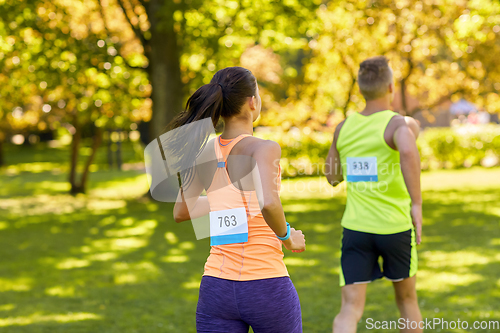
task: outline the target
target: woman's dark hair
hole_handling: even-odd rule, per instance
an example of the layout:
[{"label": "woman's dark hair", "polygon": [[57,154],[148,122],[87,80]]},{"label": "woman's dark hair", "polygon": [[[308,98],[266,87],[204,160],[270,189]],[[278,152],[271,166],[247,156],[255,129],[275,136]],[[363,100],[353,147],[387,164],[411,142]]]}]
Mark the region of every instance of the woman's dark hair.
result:
[{"label": "woman's dark hair", "polygon": [[[175,129],[202,119],[211,118],[214,129],[221,117],[231,117],[239,114],[248,97],[256,96],[257,91],[257,81],[253,74],[247,69],[240,67],[229,67],[218,71],[213,77],[209,84],[204,85],[197,90],[187,101],[185,110],[183,111],[174,119],[169,127]],[[204,148],[213,129],[204,122],[204,125],[190,127],[189,130],[185,130],[180,131],[174,136],[169,136],[168,142],[161,141],[166,156],[172,156],[177,162],[174,164],[184,166],[188,165],[193,166],[197,157]],[[191,168],[181,173],[184,183],[189,183],[193,174]]]},{"label": "woman's dark hair", "polygon": [[253,74],[247,69],[240,67],[229,67],[218,71],[213,77],[209,83],[199,88],[187,101],[185,110],[182,112],[173,120],[172,127],[176,128],[201,119],[207,118],[211,118],[215,128],[221,116],[222,117],[230,117],[238,114],[241,108],[248,97],[256,96],[256,80]]}]

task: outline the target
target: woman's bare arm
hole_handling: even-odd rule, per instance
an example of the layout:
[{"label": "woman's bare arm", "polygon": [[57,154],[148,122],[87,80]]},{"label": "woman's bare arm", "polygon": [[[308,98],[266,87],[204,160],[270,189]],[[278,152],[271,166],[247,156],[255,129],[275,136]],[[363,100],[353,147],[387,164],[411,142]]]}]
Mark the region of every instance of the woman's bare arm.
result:
[{"label": "woman's bare arm", "polygon": [[197,174],[195,172],[194,178],[188,186],[183,186],[179,192],[178,197],[173,210],[174,219],[177,223],[189,220],[203,216],[210,212],[210,207],[206,196],[200,196],[204,188]]},{"label": "woman's bare arm", "polygon": [[[279,196],[277,181],[279,173],[279,162],[281,155],[281,148],[276,142],[270,141],[260,141],[257,145],[252,156],[256,161],[258,169],[258,176],[253,178],[258,182],[260,181],[260,185],[255,186],[258,196],[260,196],[259,201],[262,205],[261,210],[264,218],[266,222],[276,235],[283,237],[287,234],[287,229],[285,217],[282,205]],[[287,241],[282,241],[286,248],[295,252],[301,252],[305,250],[305,238],[301,231],[290,228],[290,236]]]}]

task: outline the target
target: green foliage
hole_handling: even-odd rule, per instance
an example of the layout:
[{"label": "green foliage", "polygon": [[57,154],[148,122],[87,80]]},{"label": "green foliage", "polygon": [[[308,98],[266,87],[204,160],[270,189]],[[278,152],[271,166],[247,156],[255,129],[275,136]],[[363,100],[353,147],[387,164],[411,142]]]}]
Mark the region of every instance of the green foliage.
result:
[{"label": "green foliage", "polygon": [[[482,127],[436,128],[428,128],[423,131],[417,141],[421,156],[422,170],[429,170],[447,168],[447,169],[469,167],[479,165],[487,156],[493,160],[500,157],[500,126],[491,125]],[[282,148],[282,158],[281,163],[283,176],[288,177],[318,175],[323,173],[323,165],[333,138],[331,133],[311,131],[307,129],[292,128],[289,132],[257,132],[256,136],[278,142]]]},{"label": "green foliage", "polygon": [[481,127],[463,127],[455,129],[451,128],[429,128],[424,131],[421,137],[417,141],[421,155],[422,166],[423,170],[430,169],[471,167],[470,166],[480,165],[485,157],[500,158],[500,126],[493,126]]},{"label": "green foliage", "polygon": [[[99,127],[122,128],[132,121],[139,121],[144,118],[140,110],[144,103],[144,99],[149,93],[148,82],[141,70],[128,68],[121,57],[117,55],[116,44],[104,33],[95,33],[89,25],[80,26],[75,18],[75,11],[83,9],[84,15],[87,8],[78,8],[64,7],[56,2],[36,1],[8,1],[0,5],[0,80],[0,96],[10,96],[10,99],[0,98],[0,120],[9,121],[8,126],[3,126],[4,131],[11,129],[21,130],[29,126],[44,130],[49,128],[54,130],[68,122],[76,127],[90,124]],[[86,16],[87,24],[92,18]],[[16,107],[20,112],[12,112]]]},{"label": "green foliage", "polygon": [[[410,114],[417,109],[430,110],[448,100],[462,97],[470,100],[490,112],[500,111],[499,82],[500,74],[495,56],[500,48],[500,5],[495,1],[457,1],[447,0],[425,1],[386,0],[372,1],[341,0],[321,6],[317,13],[321,27],[307,46],[312,49],[312,56],[304,67],[305,74],[298,100],[293,102],[302,117],[292,112],[289,117],[291,125],[300,126],[305,122],[315,123],[313,128],[317,129],[327,122],[334,113],[344,114],[348,111],[362,109],[364,102],[355,84],[359,63],[368,57],[385,54],[390,60],[399,96],[403,92],[418,99],[418,105],[400,105],[402,111]],[[282,121],[273,125],[282,125]]]},{"label": "green foliage", "polygon": [[[191,93],[202,84],[208,83],[215,72],[220,69],[230,66],[240,65],[240,57],[247,49],[257,44],[274,51],[282,57],[281,62],[282,66],[296,71],[301,69],[301,63],[298,67],[293,62],[300,58],[297,54],[300,50],[307,49],[307,44],[311,37],[307,33],[316,20],[315,13],[321,2],[317,0],[308,0],[304,1],[292,0],[281,2],[268,0],[246,1],[222,1],[218,0],[204,1],[195,0],[179,6],[173,16],[176,23],[176,29],[182,49],[181,64],[183,82],[187,84]],[[281,92],[286,91],[288,86],[293,81],[283,80]],[[284,73],[283,78],[291,78]]]},{"label": "green foliage", "polygon": [[276,141],[280,144],[282,151],[282,158],[280,162],[283,177],[291,177],[323,174],[323,166],[334,134],[322,132],[313,132],[306,130],[297,128],[293,128],[286,132],[257,132],[256,136],[264,139]]}]

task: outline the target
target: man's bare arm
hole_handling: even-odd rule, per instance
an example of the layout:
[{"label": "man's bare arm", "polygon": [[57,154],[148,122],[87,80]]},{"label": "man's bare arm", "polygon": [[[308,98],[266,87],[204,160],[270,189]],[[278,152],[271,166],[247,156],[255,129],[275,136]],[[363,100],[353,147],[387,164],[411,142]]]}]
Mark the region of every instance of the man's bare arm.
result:
[{"label": "man's bare arm", "polygon": [[342,121],[337,127],[335,131],[333,141],[325,161],[325,175],[328,181],[332,186],[336,186],[341,183],[345,179],[343,179],[341,162],[340,158],[339,153],[336,147],[340,130],[345,121]]},{"label": "man's bare arm", "polygon": [[411,199],[411,212],[413,223],[416,229],[417,243],[419,245],[421,241],[422,225],[422,201],[420,181],[420,175],[421,171],[420,164],[420,158],[416,143],[415,135],[412,132],[408,126],[404,125],[397,128],[394,134],[394,142],[400,154],[400,158],[402,174]]}]

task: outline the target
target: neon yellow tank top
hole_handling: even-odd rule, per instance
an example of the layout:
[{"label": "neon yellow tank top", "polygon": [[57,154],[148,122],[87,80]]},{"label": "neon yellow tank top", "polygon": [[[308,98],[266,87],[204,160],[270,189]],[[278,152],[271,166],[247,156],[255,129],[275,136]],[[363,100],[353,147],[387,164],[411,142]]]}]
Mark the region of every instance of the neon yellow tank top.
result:
[{"label": "neon yellow tank top", "polygon": [[384,132],[389,122],[397,113],[387,110],[366,116],[356,113],[349,116],[342,127],[337,140],[337,149],[341,158],[343,176],[347,183],[347,202],[341,225],[347,229],[378,234],[391,234],[409,230],[412,226],[410,211],[411,200],[403,178],[400,166],[400,153],[388,146],[384,138]]}]

